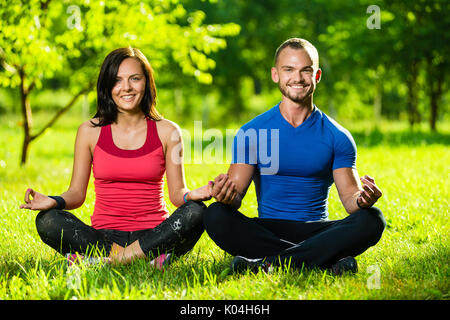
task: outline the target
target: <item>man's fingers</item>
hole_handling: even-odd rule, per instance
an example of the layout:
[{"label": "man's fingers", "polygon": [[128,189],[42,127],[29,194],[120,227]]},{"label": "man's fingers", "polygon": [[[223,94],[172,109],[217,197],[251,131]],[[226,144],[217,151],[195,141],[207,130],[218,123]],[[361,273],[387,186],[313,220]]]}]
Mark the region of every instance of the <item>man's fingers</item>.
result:
[{"label": "man's fingers", "polygon": [[226,203],[231,203],[233,200],[236,194],[236,190],[235,185],[233,181],[229,180],[229,182],[227,182],[227,190],[226,192],[224,201],[228,202]]},{"label": "man's fingers", "polygon": [[363,188],[366,193],[367,193],[371,198],[373,194],[374,196],[374,191],[366,184],[362,186],[364,187]]},{"label": "man's fingers", "polygon": [[361,194],[358,199],[357,201],[360,206],[364,208],[365,207],[370,207],[371,203],[366,200],[362,194]]},{"label": "man's fingers", "polygon": [[233,181],[229,180],[227,180],[220,192],[215,196],[216,200],[227,204],[231,203],[234,198],[236,194],[236,190]]},{"label": "man's fingers", "polygon": [[375,185],[375,183],[373,179],[370,179],[372,180],[366,178],[367,176],[363,177],[360,178],[360,179],[363,184],[372,185],[370,186]]},{"label": "man's fingers", "polygon": [[232,184],[233,184],[231,180],[227,180],[225,184],[220,193],[222,201],[223,201],[227,202],[229,199],[232,186]]},{"label": "man's fingers", "polygon": [[226,174],[222,174],[218,176],[217,176],[214,181],[212,185],[212,194],[215,196],[219,195],[222,190],[224,186],[224,185],[228,179],[228,177]]},{"label": "man's fingers", "polygon": [[[368,186],[376,197],[378,198],[382,196],[382,192],[379,188],[374,182],[374,179],[368,176],[362,177],[361,180],[363,183],[363,189],[364,187],[364,186]],[[365,177],[368,177],[371,179],[367,179]]]},{"label": "man's fingers", "polygon": [[370,206],[371,204],[370,198],[365,191],[363,191],[360,193],[360,197],[359,204],[363,206],[363,207]]},{"label": "man's fingers", "polygon": [[219,175],[215,178],[214,182],[216,183],[219,183],[228,177],[227,174],[223,174],[223,173]]},{"label": "man's fingers", "polygon": [[225,180],[221,180],[220,182],[216,182],[214,185],[214,193],[213,191],[214,196],[218,201],[222,201],[223,200],[226,193],[226,185],[227,181]]}]

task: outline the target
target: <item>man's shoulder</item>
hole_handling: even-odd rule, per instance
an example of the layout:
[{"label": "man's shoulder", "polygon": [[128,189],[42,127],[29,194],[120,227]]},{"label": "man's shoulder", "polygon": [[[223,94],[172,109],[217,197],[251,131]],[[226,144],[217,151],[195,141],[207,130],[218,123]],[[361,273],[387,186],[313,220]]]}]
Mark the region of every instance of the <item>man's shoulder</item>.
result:
[{"label": "man's shoulder", "polygon": [[256,129],[267,128],[273,124],[273,120],[275,119],[276,111],[277,113],[278,104],[266,111],[256,116],[241,127],[242,130],[251,129],[249,128]]},{"label": "man's shoulder", "polygon": [[352,139],[352,136],[349,130],[348,130],[334,119],[329,116],[323,112],[321,110],[321,116],[323,120],[323,124],[329,131],[333,136],[338,137],[346,137]]}]

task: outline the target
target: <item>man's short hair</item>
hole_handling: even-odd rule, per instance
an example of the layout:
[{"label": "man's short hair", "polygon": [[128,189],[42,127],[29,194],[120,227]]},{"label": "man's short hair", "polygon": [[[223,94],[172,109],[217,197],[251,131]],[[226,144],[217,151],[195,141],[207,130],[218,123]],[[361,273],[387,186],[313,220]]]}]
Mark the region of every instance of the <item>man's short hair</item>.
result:
[{"label": "man's short hair", "polygon": [[295,49],[303,49],[307,51],[310,56],[310,57],[313,62],[313,66],[317,68],[319,67],[319,55],[317,50],[314,45],[313,45],[308,41],[304,39],[300,38],[290,38],[282,43],[277,49],[275,53],[274,60],[274,65],[275,67],[279,56],[281,52],[284,48],[289,47]]}]

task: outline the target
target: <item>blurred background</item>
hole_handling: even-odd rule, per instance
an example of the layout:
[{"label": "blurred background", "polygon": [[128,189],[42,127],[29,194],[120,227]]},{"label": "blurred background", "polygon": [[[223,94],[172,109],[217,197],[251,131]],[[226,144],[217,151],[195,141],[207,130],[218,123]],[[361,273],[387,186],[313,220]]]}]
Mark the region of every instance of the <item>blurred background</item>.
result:
[{"label": "blurred background", "polygon": [[439,139],[449,139],[449,110],[450,2],[442,0],[387,1],[369,0],[250,0],[107,0],[103,1],[85,0],[0,0],[0,118],[13,119],[23,133],[21,162],[26,163],[29,144],[63,118],[77,122],[92,117],[96,108],[96,82],[102,61],[111,50],[119,47],[132,46],[141,49],[154,68],[158,97],[158,110],[167,118],[188,129],[193,127],[194,120],[201,120],[204,128],[236,128],[280,101],[281,94],[269,76],[275,50],[285,40],[291,37],[306,38],[318,48],[323,75],[313,100],[319,108],[345,126],[381,132],[392,125],[411,131],[443,132]]}]

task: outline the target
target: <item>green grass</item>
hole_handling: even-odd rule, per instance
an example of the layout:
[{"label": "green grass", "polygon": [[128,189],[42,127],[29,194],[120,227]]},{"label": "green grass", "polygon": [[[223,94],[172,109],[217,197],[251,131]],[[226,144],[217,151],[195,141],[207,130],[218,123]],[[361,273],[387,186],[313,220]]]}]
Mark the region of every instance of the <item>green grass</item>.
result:
[{"label": "green grass", "polygon": [[[449,299],[450,254],[449,243],[449,199],[450,129],[448,124],[440,124],[441,133],[433,134],[421,129],[413,132],[398,125],[384,124],[381,131],[361,129],[354,124],[350,128],[358,145],[358,168],[360,175],[367,174],[373,175],[384,193],[378,204],[387,219],[387,227],[380,242],[358,257],[359,271],[356,275],[336,277],[320,270],[306,271],[278,269],[272,274],[225,275],[223,271],[227,268],[232,258],[217,247],[205,233],[189,255],[173,264],[165,272],[150,269],[144,260],[125,266],[82,266],[68,270],[62,258],[40,240],[34,225],[36,213],[17,209],[28,186],[47,194],[58,194],[66,190],[70,180],[74,139],[77,126],[83,119],[73,113],[63,117],[60,122],[32,145],[27,165],[22,168],[18,166],[22,135],[18,126],[19,118],[11,116],[0,117],[1,150],[0,154],[0,299],[278,299]],[[199,187],[228,168],[226,164],[212,165],[188,164],[185,169],[189,188]],[[88,224],[94,203],[94,192],[91,180],[85,205],[73,212]],[[333,187],[329,202],[330,219],[340,219],[346,216]],[[256,215],[256,199],[252,186],[243,203],[242,211],[250,216]],[[46,116],[37,114],[34,123],[41,123]],[[167,201],[170,211],[175,208]],[[374,282],[378,274],[380,282]]]}]

